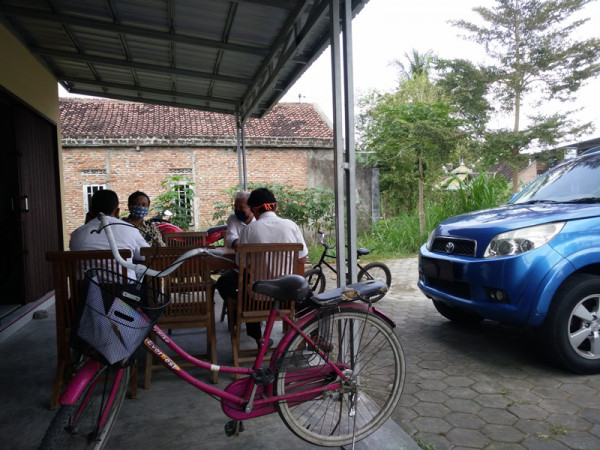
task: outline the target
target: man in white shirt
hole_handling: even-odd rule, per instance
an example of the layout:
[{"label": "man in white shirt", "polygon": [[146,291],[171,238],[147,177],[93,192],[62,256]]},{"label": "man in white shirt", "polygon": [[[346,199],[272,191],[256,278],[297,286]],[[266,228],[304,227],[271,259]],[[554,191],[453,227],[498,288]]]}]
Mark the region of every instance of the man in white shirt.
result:
[{"label": "man in white shirt", "polygon": [[[143,259],[140,252],[141,247],[148,247],[149,245],[142,237],[137,228],[118,218],[120,210],[118,196],[113,190],[99,190],[92,196],[90,208],[90,217],[93,217],[83,225],[72,232],[69,244],[69,248],[73,251],[86,250],[103,250],[110,249],[109,243],[104,231],[97,233],[100,223],[99,219],[96,217],[98,213],[104,213],[108,218],[114,236],[119,249],[130,249],[134,260],[139,260]],[[135,279],[135,273],[128,269],[128,276]],[[128,258],[128,262],[132,262],[132,258]]]},{"label": "man in white shirt", "polygon": [[251,192],[245,191],[239,191],[236,195],[234,202],[234,213],[229,216],[227,220],[227,230],[225,240],[225,245],[230,248],[234,249],[236,248],[240,233],[242,229],[255,220],[254,216],[246,202]]},{"label": "man in white shirt", "polygon": [[[277,205],[276,199],[273,193],[265,188],[259,188],[252,191],[249,196],[247,202],[256,220],[242,229],[238,240],[238,244],[266,243],[303,243],[303,248],[299,254],[299,258],[297,262],[303,273],[303,269],[308,251],[307,247],[302,234],[298,226],[292,220],[280,218],[276,215]],[[255,339],[259,346],[262,341],[261,323],[246,323],[247,334]]]}]

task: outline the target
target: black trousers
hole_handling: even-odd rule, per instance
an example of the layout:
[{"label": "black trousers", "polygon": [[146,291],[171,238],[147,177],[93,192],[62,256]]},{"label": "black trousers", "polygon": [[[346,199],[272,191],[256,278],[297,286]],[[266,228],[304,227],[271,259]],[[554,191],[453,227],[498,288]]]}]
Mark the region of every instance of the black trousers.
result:
[{"label": "black trousers", "polygon": [[[230,270],[223,273],[219,278],[216,284],[216,288],[225,302],[228,298],[237,299],[238,297],[238,284],[239,272],[236,270]],[[257,340],[262,338],[261,323],[257,322],[255,323],[246,323],[246,329],[247,335]]]}]

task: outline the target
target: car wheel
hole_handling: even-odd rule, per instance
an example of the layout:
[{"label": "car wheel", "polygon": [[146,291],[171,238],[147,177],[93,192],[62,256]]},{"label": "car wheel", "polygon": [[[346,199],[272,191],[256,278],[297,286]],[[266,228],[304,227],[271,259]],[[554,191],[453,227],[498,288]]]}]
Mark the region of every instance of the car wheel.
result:
[{"label": "car wheel", "polygon": [[543,339],[543,343],[550,357],[562,366],[569,370],[577,373],[586,374],[600,373],[600,277],[588,274],[576,274],[571,277],[557,290],[541,330]]},{"label": "car wheel", "polygon": [[476,314],[465,311],[458,308],[454,308],[440,301],[432,300],[434,305],[436,309],[441,315],[450,320],[457,323],[464,325],[474,325],[481,322],[483,319],[482,317]]}]

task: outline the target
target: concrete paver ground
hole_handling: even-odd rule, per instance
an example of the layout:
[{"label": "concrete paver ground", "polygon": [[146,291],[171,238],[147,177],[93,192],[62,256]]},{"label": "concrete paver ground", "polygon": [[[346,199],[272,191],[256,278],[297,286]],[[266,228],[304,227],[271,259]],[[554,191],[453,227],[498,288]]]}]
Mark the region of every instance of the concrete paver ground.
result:
[{"label": "concrete paver ground", "polygon": [[[398,424],[421,447],[427,449],[600,449],[600,375],[586,376],[571,374],[546,362],[538,352],[532,330],[489,322],[470,328],[460,327],[443,318],[417,288],[417,259],[388,260],[393,276],[391,292],[376,305],[397,322],[396,331],[403,345],[407,363],[407,379],[400,402],[392,417],[374,440],[361,442],[356,448],[413,448],[415,443],[398,439],[404,434],[393,428]],[[154,374],[150,391],[140,389],[137,401],[127,400],[108,448],[192,448],[313,448],[294,437],[275,415],[248,421],[245,432],[238,438],[226,438],[222,430],[226,419],[217,402],[183,383],[164,370]],[[51,312],[50,319],[35,321],[0,344],[0,380],[2,403],[0,410],[0,448],[34,449],[55,412],[47,410],[55,362],[54,332]],[[227,359],[226,324],[218,322],[219,341]],[[264,435],[273,433],[272,441],[265,441]],[[53,350],[39,352],[42,346]]]},{"label": "concrete paver ground", "polygon": [[394,420],[424,449],[600,449],[600,375],[576,375],[553,366],[542,357],[532,329],[487,322],[467,329],[444,319],[417,287],[417,258],[388,261],[393,277],[391,292],[377,304],[395,320],[407,361],[407,381],[398,407],[393,415]]}]

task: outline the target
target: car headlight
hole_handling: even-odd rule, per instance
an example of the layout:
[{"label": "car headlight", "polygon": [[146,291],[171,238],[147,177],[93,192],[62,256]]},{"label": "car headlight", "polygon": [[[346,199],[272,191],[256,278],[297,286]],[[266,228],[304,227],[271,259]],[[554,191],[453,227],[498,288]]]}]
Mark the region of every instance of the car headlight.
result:
[{"label": "car headlight", "polygon": [[426,242],[426,248],[429,252],[430,251],[433,243],[435,232],[435,228],[428,236],[428,238]]},{"label": "car headlight", "polygon": [[488,258],[521,254],[537,248],[547,243],[557,235],[563,228],[565,222],[556,222],[519,229],[501,233],[497,235],[491,240],[484,253],[484,258]]}]

